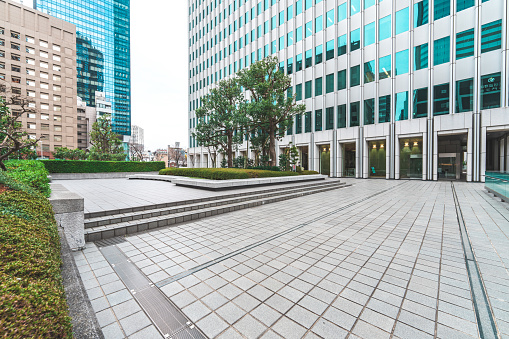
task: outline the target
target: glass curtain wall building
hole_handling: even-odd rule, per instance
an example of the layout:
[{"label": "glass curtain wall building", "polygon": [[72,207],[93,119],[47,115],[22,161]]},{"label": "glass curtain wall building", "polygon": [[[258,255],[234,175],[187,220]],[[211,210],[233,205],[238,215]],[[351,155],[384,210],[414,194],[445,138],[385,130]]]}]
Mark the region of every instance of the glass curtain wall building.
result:
[{"label": "glass curtain wall building", "polygon": [[[267,56],[275,56],[280,60],[279,69],[292,77],[292,92],[298,103],[306,104],[306,113],[295,118],[293,126],[278,144],[278,152],[284,151],[291,143],[299,148],[302,167],[339,177],[350,176],[360,178],[379,177],[389,179],[415,178],[425,180],[453,180],[484,181],[485,170],[507,170],[509,166],[508,56],[506,43],[508,34],[508,3],[504,0],[423,0],[419,1],[373,0],[188,0],[189,8],[189,163],[196,167],[212,166],[206,149],[198,146],[192,136],[196,124],[195,111],[200,106],[200,100],[219,80],[233,76],[238,71]],[[236,154],[253,158],[249,144],[245,141]]]},{"label": "glass curtain wall building", "polygon": [[96,106],[95,99],[95,92],[104,92],[107,100],[113,104],[112,125],[115,132],[122,135],[131,135],[131,124],[130,45],[130,0],[106,0],[102,1],[84,0],[34,0],[34,8],[50,15],[72,23],[76,25],[77,33],[76,41],[77,49],[78,95],[89,106]]}]

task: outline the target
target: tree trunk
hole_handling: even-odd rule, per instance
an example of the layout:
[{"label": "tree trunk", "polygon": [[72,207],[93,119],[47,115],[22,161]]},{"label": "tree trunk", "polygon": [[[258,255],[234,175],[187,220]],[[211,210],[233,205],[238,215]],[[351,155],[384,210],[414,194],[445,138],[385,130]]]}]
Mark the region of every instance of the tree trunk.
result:
[{"label": "tree trunk", "polygon": [[269,129],[269,160],[270,158],[269,165],[272,166],[276,166],[276,153],[275,146],[276,148],[275,141],[275,128],[273,124],[271,122]]},{"label": "tree trunk", "polygon": [[3,160],[0,160],[0,169],[3,171],[7,171],[7,169],[4,163],[3,164]]},{"label": "tree trunk", "polygon": [[227,155],[228,159],[227,166],[228,168],[232,168],[233,166],[233,148],[232,143],[233,135],[233,131],[229,130],[231,131],[228,131],[227,141],[228,143]]}]

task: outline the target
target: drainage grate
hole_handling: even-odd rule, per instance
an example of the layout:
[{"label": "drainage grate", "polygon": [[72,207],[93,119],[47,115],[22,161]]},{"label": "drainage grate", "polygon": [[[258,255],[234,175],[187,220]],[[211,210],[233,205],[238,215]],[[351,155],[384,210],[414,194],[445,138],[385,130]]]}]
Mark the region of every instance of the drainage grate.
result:
[{"label": "drainage grate", "polygon": [[[144,310],[165,338],[179,338],[202,339],[206,338],[185,316],[158,288],[154,286],[146,276],[141,272],[137,268],[134,264],[130,262],[117,246],[113,245],[109,245],[105,247],[100,247],[100,251],[120,278],[131,292],[133,296]],[[97,243],[102,243],[103,241]]]}]

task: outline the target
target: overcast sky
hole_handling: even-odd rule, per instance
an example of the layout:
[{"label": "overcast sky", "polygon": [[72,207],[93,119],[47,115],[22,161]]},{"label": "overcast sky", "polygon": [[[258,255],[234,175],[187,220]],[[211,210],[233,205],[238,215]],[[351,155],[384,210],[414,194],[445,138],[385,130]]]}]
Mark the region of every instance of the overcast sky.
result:
[{"label": "overcast sky", "polygon": [[131,40],[132,100],[131,121],[145,130],[145,150],[154,150],[158,148],[166,148],[169,144],[173,145],[178,140],[183,148],[188,146],[188,117],[187,111],[188,89],[187,10],[187,0],[131,0]]}]

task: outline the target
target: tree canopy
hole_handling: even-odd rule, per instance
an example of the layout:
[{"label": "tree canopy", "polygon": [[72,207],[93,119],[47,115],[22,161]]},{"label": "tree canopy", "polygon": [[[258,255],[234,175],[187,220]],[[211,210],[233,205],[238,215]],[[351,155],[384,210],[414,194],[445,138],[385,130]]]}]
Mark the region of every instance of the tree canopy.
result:
[{"label": "tree canopy", "polygon": [[113,161],[120,161],[125,160],[126,156],[119,136],[112,131],[111,121],[111,117],[109,114],[105,114],[97,118],[97,119],[92,126],[92,130],[90,135],[92,147],[90,149],[89,160]]}]

